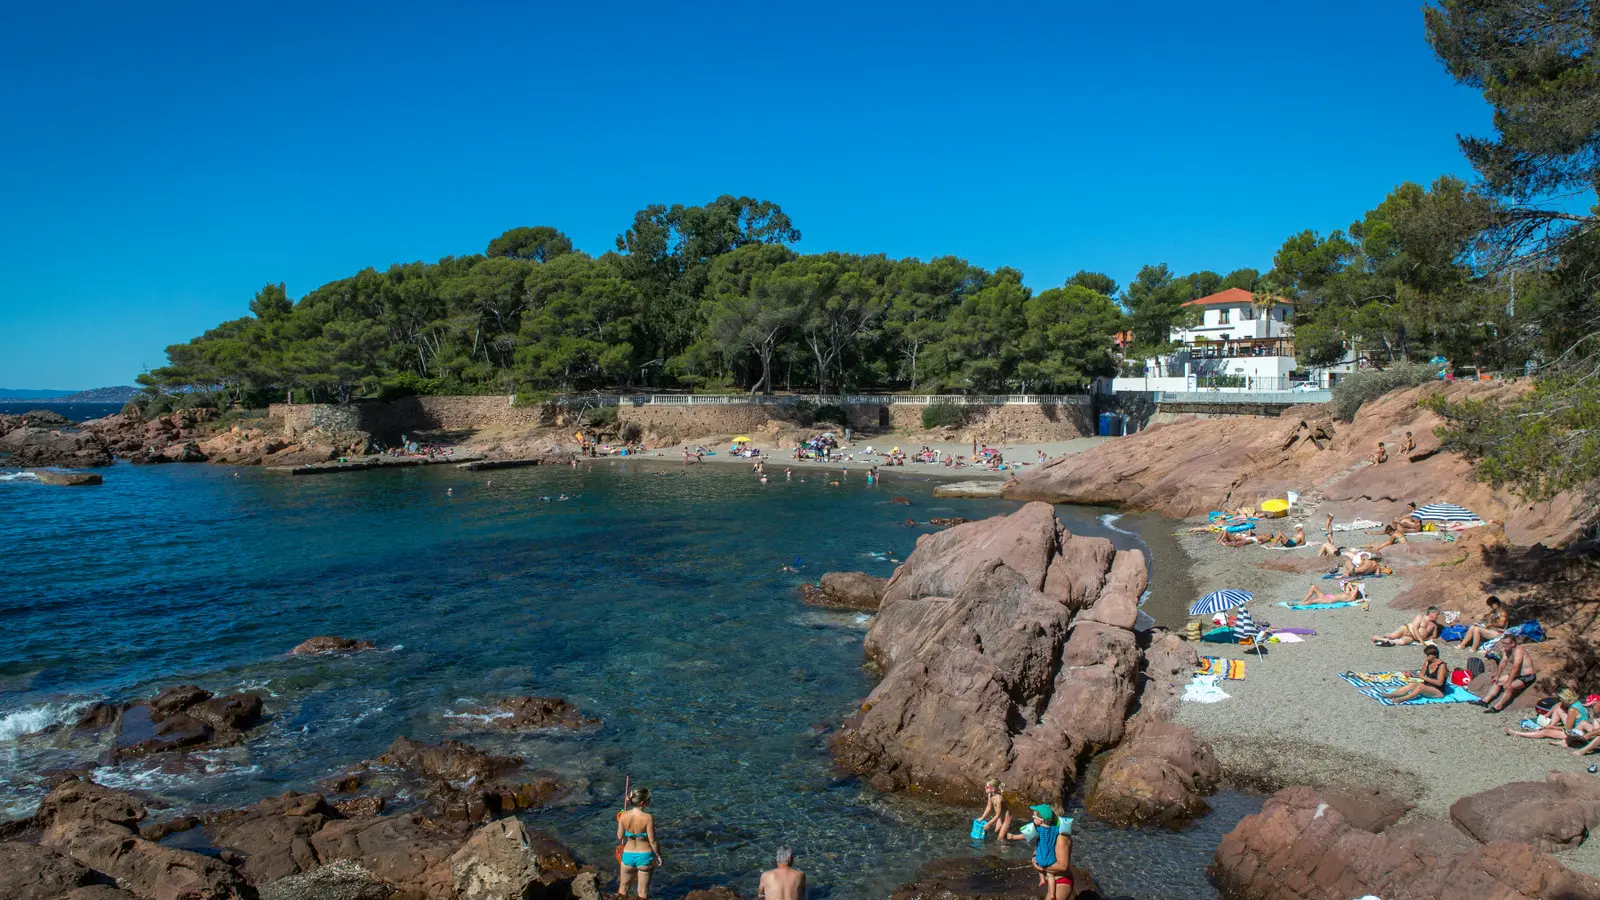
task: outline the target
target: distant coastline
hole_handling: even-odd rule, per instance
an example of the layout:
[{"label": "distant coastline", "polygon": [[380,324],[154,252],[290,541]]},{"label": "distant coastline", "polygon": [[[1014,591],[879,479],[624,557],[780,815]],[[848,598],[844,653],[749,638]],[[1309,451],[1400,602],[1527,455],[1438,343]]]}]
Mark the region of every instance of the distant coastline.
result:
[{"label": "distant coastline", "polygon": [[63,391],[0,389],[0,404],[11,405],[33,403],[66,404],[95,403],[108,404],[126,404],[140,392],[138,387],[123,385],[76,391]]}]

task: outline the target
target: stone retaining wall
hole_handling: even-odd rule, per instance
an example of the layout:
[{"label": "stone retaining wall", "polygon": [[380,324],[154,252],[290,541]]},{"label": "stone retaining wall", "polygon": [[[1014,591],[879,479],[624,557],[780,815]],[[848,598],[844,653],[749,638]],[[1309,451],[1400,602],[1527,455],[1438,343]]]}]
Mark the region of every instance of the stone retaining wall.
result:
[{"label": "stone retaining wall", "polygon": [[[567,417],[547,406],[512,406],[506,396],[434,396],[341,405],[315,404],[271,404],[267,418],[280,423],[290,436],[316,427],[330,431],[365,431],[382,443],[395,444],[401,435],[416,431],[473,431],[490,428],[521,430],[565,424]],[[638,425],[646,434],[676,440],[759,431],[772,421],[793,422],[792,408],[789,404],[752,402],[729,404],[620,404],[618,422]],[[1055,441],[1093,434],[1093,404],[1089,396],[1051,403],[966,406],[967,424],[952,430],[962,440]],[[889,428],[905,432],[922,432],[923,404],[845,404],[844,408],[851,428],[861,433],[875,433]]]}]

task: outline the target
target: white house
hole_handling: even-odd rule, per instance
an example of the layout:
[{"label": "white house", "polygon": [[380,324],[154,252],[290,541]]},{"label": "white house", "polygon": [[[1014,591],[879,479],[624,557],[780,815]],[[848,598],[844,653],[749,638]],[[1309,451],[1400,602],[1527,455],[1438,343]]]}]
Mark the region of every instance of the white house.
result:
[{"label": "white house", "polygon": [[1291,373],[1297,368],[1293,343],[1292,304],[1282,300],[1258,306],[1251,292],[1237,288],[1230,288],[1185,304],[1199,309],[1200,321],[1191,327],[1171,329],[1171,340],[1179,346],[1172,354],[1146,361],[1144,377],[1117,378],[1115,389],[1181,391],[1217,386],[1250,391],[1289,390]]}]

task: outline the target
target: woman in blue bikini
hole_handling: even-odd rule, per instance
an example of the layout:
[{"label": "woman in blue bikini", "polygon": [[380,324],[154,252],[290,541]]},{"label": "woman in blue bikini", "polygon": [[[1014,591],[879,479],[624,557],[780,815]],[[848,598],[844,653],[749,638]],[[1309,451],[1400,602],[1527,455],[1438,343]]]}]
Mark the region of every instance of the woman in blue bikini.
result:
[{"label": "woman in blue bikini", "polygon": [[653,815],[645,811],[651,802],[648,788],[636,788],[628,794],[628,807],[617,817],[617,837],[621,849],[620,860],[619,894],[627,896],[631,882],[637,877],[639,900],[647,900],[649,884],[654,868],[663,862],[655,837]]}]

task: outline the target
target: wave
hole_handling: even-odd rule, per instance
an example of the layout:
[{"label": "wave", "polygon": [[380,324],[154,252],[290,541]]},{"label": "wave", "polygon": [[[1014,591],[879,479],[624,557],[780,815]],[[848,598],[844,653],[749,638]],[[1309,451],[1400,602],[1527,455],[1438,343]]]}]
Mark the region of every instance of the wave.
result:
[{"label": "wave", "polygon": [[28,734],[34,733],[75,720],[79,713],[90,704],[82,701],[58,704],[44,704],[12,712],[0,717],[0,742],[9,742]]},{"label": "wave", "polygon": [[24,471],[6,473],[0,471],[0,483],[24,481],[37,481],[38,477],[35,473]]},{"label": "wave", "polygon": [[1122,514],[1108,513],[1098,517],[1098,521],[1106,528],[1113,531],[1138,537],[1138,533],[1117,527],[1114,523],[1122,518]]}]

